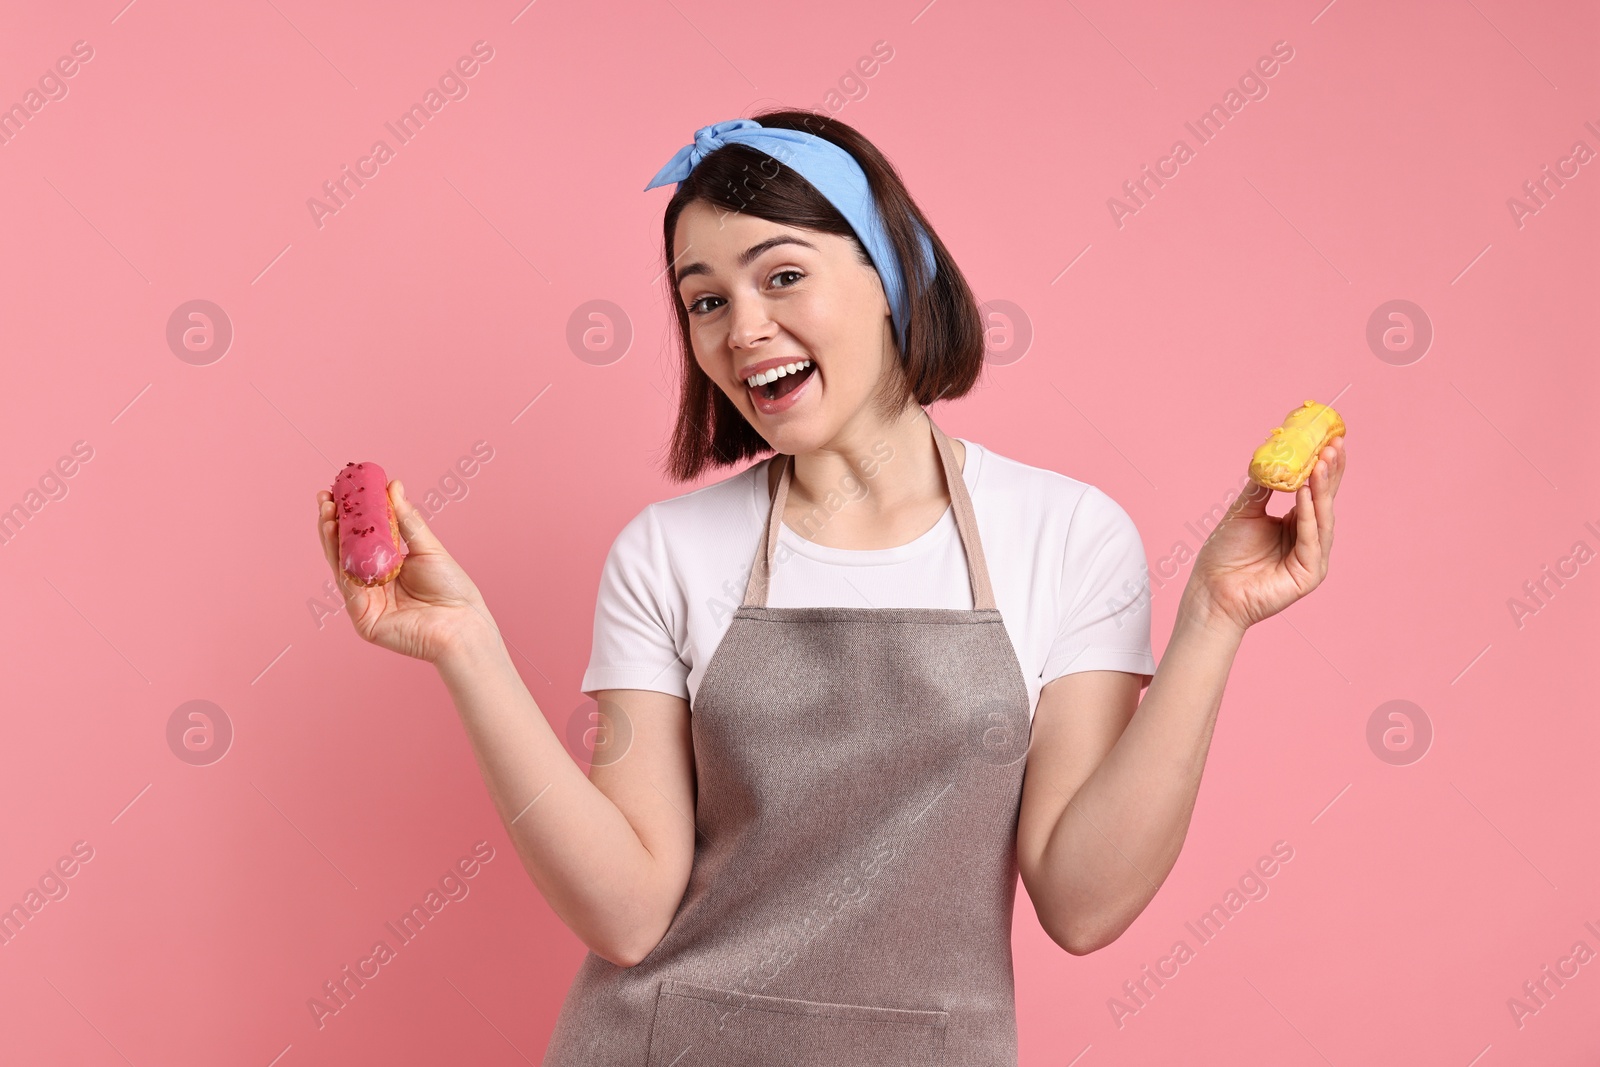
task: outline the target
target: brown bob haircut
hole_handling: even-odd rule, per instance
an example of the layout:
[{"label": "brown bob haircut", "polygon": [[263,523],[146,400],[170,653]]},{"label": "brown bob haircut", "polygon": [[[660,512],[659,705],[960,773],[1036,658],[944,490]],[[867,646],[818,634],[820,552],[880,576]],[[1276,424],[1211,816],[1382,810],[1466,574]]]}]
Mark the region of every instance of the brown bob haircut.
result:
[{"label": "brown bob haircut", "polygon": [[[876,401],[885,419],[895,418],[910,400],[924,406],[938,399],[961,397],[973,388],[983,367],[984,349],[983,322],[971,289],[937,234],[912,199],[894,168],[876,147],[853,128],[817,111],[771,110],[752,117],[764,126],[804,131],[826,139],[852,155],[865,172],[908,289],[907,337],[899,359],[899,373],[888,378]],[[780,224],[852,238],[862,264],[872,266],[871,259],[844,217],[801,175],[760,150],[734,142],[707,154],[677,189],[666,207],[663,221],[665,278],[669,302],[677,311],[682,372],[679,408],[666,470],[677,481],[693,480],[710,467],[729,466],[772,449],[723,391],[707,377],[694,358],[688,313],[678,296],[673,239],[679,215],[695,199],[729,212],[740,212]],[[926,228],[937,267],[932,281],[924,277],[912,220]]]}]

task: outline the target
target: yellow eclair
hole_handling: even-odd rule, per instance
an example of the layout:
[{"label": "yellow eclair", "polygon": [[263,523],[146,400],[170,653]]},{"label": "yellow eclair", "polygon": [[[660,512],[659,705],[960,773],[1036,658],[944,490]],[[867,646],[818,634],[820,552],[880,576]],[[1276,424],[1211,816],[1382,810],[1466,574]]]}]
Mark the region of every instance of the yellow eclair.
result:
[{"label": "yellow eclair", "polygon": [[1287,415],[1281,425],[1272,429],[1266,441],[1255,450],[1249,466],[1249,478],[1255,483],[1277,491],[1294,492],[1308,479],[1323,448],[1347,431],[1343,420],[1331,407],[1308,399]]}]

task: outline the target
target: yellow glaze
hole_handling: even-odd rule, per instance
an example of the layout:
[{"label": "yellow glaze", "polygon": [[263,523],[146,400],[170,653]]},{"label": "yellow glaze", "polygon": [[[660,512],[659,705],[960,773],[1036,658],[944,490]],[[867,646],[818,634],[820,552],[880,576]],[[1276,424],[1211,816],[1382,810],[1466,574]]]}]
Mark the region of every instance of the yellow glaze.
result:
[{"label": "yellow glaze", "polygon": [[1308,479],[1322,449],[1346,431],[1344,421],[1331,407],[1308,399],[1287,415],[1281,425],[1272,429],[1266,441],[1255,450],[1249,466],[1249,478],[1256,483],[1277,491],[1294,492]]}]

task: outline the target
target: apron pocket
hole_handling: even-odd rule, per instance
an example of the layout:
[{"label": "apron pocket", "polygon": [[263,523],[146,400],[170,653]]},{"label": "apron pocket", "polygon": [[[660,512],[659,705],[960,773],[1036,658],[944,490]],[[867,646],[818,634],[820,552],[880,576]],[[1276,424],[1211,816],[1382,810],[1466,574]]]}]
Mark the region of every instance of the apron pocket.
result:
[{"label": "apron pocket", "polygon": [[779,1063],[791,1067],[939,1067],[942,1063],[947,1012],[819,1002],[740,993],[665,979],[658,993],[648,1055],[648,1067],[745,1067]]}]

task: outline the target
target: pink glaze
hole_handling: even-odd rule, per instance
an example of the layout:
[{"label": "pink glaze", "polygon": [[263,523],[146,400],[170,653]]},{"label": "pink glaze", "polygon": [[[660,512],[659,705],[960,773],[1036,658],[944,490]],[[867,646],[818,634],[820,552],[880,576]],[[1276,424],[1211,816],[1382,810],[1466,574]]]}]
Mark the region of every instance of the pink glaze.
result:
[{"label": "pink glaze", "polygon": [[381,467],[374,462],[356,463],[348,463],[335,478],[331,489],[337,512],[341,568],[346,574],[365,585],[386,583],[397,573],[408,551],[403,541],[391,532],[386,475]]}]

